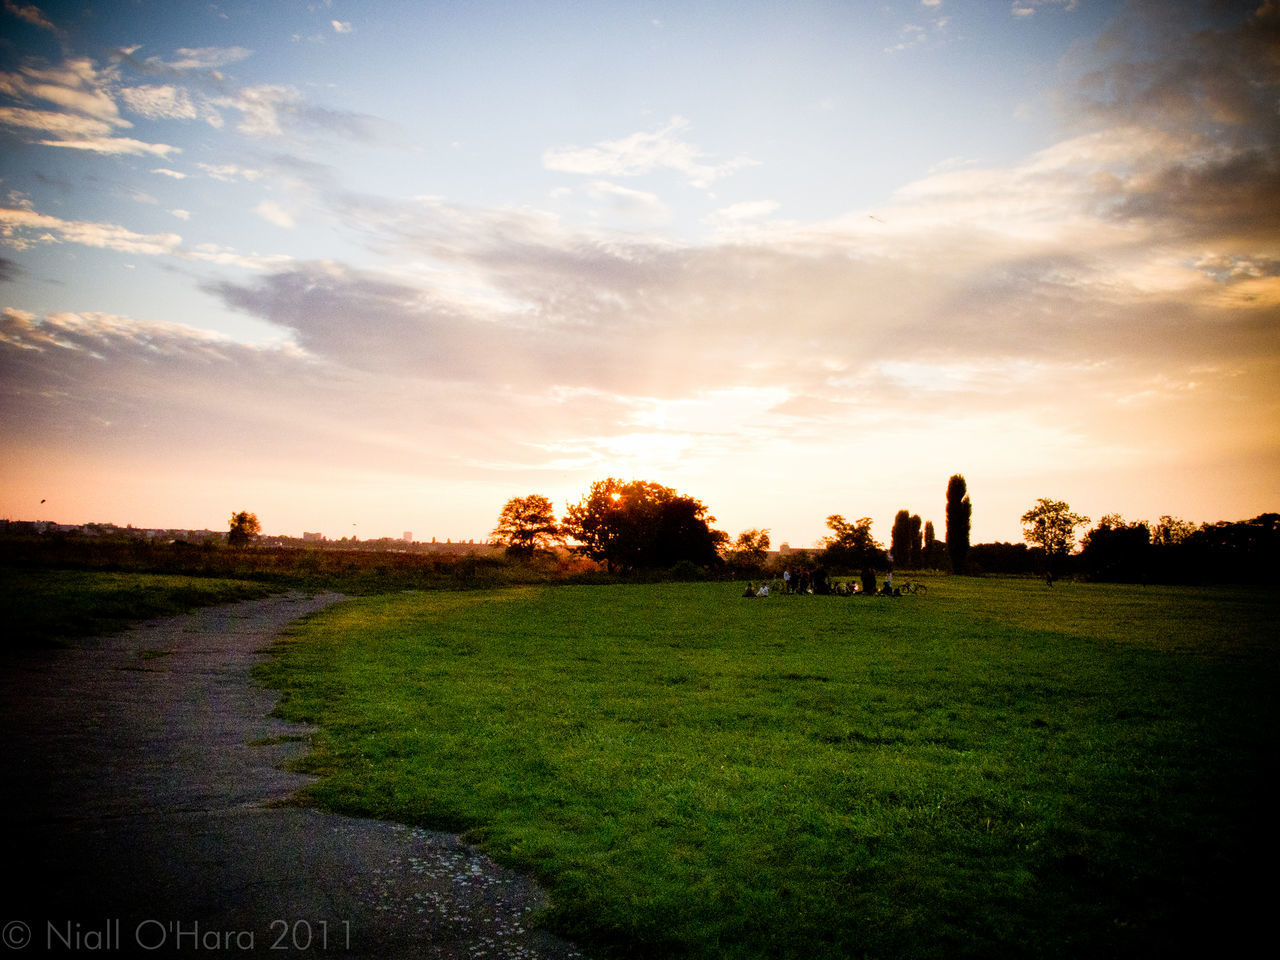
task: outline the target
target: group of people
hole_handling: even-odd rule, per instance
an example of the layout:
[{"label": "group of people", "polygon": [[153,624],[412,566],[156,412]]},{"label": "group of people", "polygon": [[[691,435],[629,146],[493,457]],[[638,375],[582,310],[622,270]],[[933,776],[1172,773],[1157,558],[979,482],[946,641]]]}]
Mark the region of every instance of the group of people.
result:
[{"label": "group of people", "polygon": [[[901,596],[900,591],[894,588],[892,567],[887,572],[883,584],[878,587],[875,572],[872,568],[863,568],[859,580],[831,582],[828,578],[826,572],[820,568],[814,571],[800,570],[795,574],[788,568],[783,573],[781,590],[785,594],[808,594],[850,596],[858,595],[871,596]],[[758,587],[752,582],[747,585],[742,596],[746,598],[767,597],[771,591],[771,582],[762,582]]]}]

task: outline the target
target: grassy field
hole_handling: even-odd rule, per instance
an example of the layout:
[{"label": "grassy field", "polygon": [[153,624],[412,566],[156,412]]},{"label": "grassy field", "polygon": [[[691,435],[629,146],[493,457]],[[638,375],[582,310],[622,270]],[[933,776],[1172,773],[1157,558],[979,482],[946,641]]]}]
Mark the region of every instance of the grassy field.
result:
[{"label": "grassy field", "polygon": [[281,643],[262,677],[283,691],[281,713],[322,727],[306,769],[321,774],[310,799],[331,809],[466,831],[487,850],[543,879],[553,896],[546,922],[598,955],[720,957],[1168,956],[1227,947],[1263,900],[1248,871],[1272,864],[1275,834],[1262,780],[1276,766],[1276,597],[1262,590],[1154,588],[946,578],[932,581],[926,598],[740,597],[734,584],[530,587],[483,593],[422,593],[354,601],[305,622]]},{"label": "grassy field", "polygon": [[265,584],[235,579],[113,572],[0,568],[0,599],[4,612],[4,633],[8,646],[23,647],[53,645],[72,638],[112,632],[142,619],[178,614],[195,607],[262,597],[278,590]]}]

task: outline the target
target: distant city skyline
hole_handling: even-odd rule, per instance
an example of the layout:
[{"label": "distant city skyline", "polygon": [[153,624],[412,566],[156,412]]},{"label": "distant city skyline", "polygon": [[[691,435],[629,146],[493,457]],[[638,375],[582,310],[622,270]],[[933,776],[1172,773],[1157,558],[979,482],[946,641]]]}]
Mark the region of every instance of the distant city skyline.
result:
[{"label": "distant city skyline", "polygon": [[406,3],[395,0],[2,2],[0,20],[0,517],[219,529],[234,510],[254,511],[266,529],[396,538],[407,528],[455,540],[486,538],[507,499],[537,492],[563,510],[603,477],[653,480],[704,502],[724,532],[767,527],[775,544],[814,545],[829,514],[870,518],[882,543],[904,507],[943,531],[947,477],[963,473],[973,502],[973,542],[1020,540],[1019,518],[1040,496],[1064,500],[1090,518],[1243,520],[1280,507],[1280,72],[1280,5],[1130,0],[833,0],[604,3]]}]

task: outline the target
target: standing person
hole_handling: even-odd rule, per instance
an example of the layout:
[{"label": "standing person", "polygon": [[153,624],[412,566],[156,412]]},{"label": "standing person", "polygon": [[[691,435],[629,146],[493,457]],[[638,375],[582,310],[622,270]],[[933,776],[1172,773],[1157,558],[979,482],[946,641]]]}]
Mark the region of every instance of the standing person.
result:
[{"label": "standing person", "polygon": [[783,577],[784,583],[784,594],[791,592],[791,574],[788,566],[784,571]]},{"label": "standing person", "polygon": [[874,571],[868,567],[864,567],[861,574],[862,593],[867,596],[874,596],[876,593],[876,581]]},{"label": "standing person", "polygon": [[893,587],[893,571],[892,560],[890,560],[889,566],[886,574],[885,585],[887,591],[892,595]]}]

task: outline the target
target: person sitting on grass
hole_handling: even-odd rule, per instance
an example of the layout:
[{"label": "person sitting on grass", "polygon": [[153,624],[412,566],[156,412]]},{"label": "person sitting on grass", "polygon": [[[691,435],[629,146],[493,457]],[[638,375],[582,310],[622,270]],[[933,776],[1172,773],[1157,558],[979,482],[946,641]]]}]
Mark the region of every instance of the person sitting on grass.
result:
[{"label": "person sitting on grass", "polygon": [[769,597],[769,583],[763,583],[759,589],[756,594],[757,597]]},{"label": "person sitting on grass", "polygon": [[742,595],[745,598],[754,598],[756,595],[754,585],[753,583],[749,582]]}]

